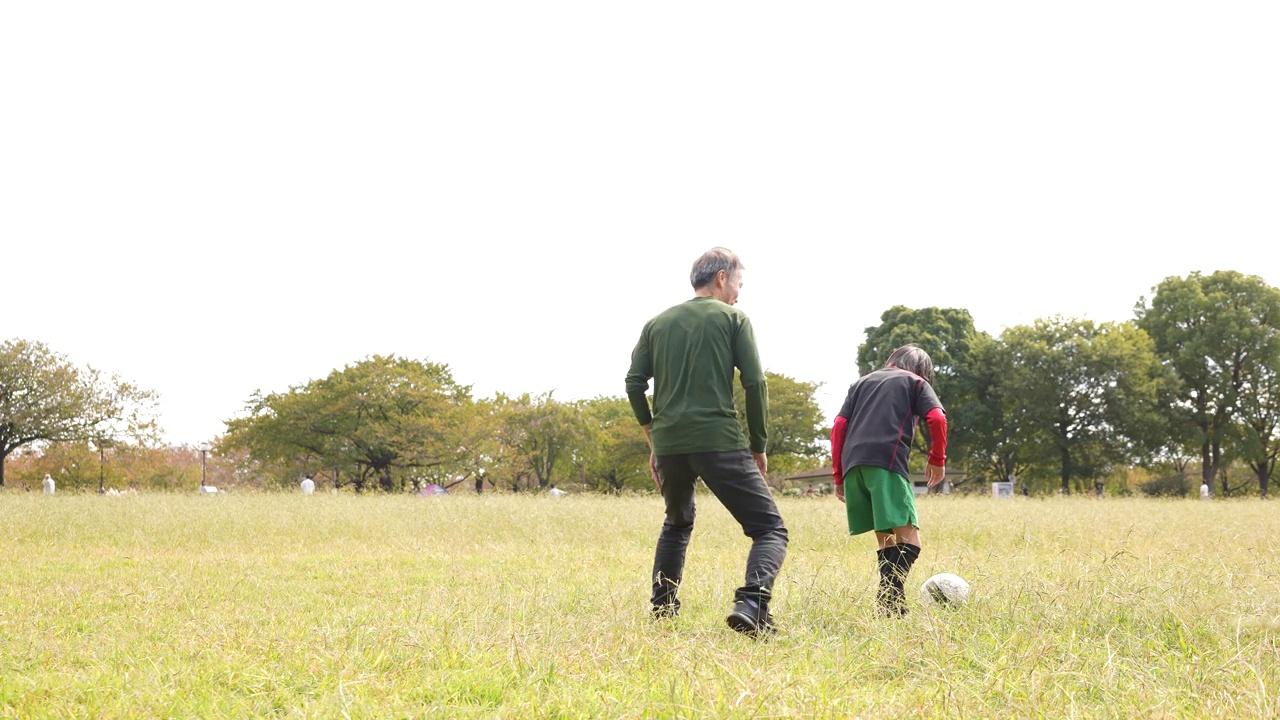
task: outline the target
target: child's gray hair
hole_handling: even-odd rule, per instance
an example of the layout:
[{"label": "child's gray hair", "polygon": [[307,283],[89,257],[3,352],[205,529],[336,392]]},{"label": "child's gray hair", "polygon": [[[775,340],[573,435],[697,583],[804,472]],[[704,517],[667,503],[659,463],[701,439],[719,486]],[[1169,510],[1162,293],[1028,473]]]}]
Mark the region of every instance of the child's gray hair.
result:
[{"label": "child's gray hair", "polygon": [[891,354],[885,366],[899,368],[913,373],[932,383],[934,379],[934,370],[933,363],[928,353],[915,344],[906,344],[894,350]]},{"label": "child's gray hair", "polygon": [[697,259],[693,265],[690,275],[691,284],[695,290],[705,287],[713,281],[719,271],[724,270],[731,277],[738,271],[745,268],[736,254],[724,247],[714,247]]}]

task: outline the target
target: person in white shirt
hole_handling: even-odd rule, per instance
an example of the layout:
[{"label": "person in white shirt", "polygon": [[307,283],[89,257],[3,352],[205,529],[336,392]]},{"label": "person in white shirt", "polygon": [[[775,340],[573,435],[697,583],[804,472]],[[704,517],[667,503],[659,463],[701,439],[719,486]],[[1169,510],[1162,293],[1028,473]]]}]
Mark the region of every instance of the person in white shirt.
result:
[{"label": "person in white shirt", "polygon": [[55,494],[55,482],[49,474],[46,474],[43,480],[43,494]]},{"label": "person in white shirt", "polygon": [[568,494],[567,492],[559,489],[553,484],[551,484],[548,491],[550,495],[554,498],[559,498]]},{"label": "person in white shirt", "polygon": [[1203,483],[1200,487],[1200,496],[1202,501],[1206,501],[1209,499],[1210,489],[1207,483]]},{"label": "person in white shirt", "polygon": [[304,476],[304,478],[301,483],[301,490],[304,495],[309,495],[313,493],[315,488],[315,484],[310,474]]}]

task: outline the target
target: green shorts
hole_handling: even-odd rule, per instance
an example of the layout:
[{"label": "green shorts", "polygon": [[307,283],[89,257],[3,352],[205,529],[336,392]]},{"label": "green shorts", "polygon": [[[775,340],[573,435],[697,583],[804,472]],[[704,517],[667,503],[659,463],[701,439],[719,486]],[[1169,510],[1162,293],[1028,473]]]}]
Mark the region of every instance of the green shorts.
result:
[{"label": "green shorts", "polygon": [[871,531],[890,532],[893,528],[907,526],[919,526],[912,485],[905,477],[886,469],[872,466],[854,466],[844,474],[845,502],[849,533],[855,535]]}]

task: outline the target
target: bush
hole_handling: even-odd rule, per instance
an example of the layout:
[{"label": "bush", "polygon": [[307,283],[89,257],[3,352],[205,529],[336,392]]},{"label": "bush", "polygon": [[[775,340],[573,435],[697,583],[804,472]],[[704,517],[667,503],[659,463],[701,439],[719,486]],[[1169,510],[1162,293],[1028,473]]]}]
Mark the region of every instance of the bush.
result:
[{"label": "bush", "polygon": [[1139,488],[1143,494],[1152,497],[1184,497],[1190,492],[1190,484],[1185,474],[1179,474],[1157,477],[1139,484]]}]

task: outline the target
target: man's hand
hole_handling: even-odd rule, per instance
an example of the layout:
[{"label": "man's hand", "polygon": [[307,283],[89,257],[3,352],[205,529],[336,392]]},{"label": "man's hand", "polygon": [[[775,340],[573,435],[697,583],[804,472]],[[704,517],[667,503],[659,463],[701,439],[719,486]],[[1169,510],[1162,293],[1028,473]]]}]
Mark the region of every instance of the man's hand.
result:
[{"label": "man's hand", "polygon": [[649,465],[651,476],[660,494],[662,487],[662,481],[657,466],[656,454],[653,447],[651,432],[652,423],[641,426],[648,444],[651,450]]},{"label": "man's hand", "polygon": [[928,488],[932,488],[939,484],[943,481],[945,474],[945,467],[929,463],[926,467],[925,476]]},{"label": "man's hand", "polygon": [[835,495],[843,504],[845,501],[845,492],[843,484],[836,484],[835,487]]},{"label": "man's hand", "polygon": [[752,454],[754,461],[762,477],[767,477],[767,458],[765,453],[758,453],[753,451]]}]

